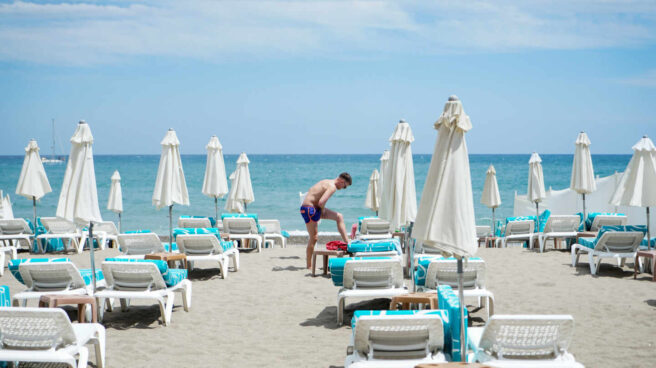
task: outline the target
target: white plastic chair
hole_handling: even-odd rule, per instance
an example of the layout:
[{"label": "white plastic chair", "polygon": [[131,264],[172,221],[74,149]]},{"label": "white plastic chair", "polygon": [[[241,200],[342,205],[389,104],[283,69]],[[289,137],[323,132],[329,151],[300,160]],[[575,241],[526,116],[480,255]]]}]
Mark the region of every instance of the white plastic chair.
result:
[{"label": "white plastic chair", "polygon": [[259,253],[260,252],[264,241],[263,236],[259,234],[255,219],[248,217],[227,217],[223,219],[224,231],[230,240],[253,240],[257,243],[255,247]]},{"label": "white plastic chair", "polygon": [[46,246],[45,242],[49,239],[57,239],[68,240],[65,244],[66,250],[70,250],[73,248],[79,253],[82,249],[80,245],[81,234],[77,229],[75,224],[68,220],[56,217],[41,217],[40,220],[47,233],[38,235],[36,239],[40,252],[45,254]]},{"label": "white plastic chair", "polygon": [[497,240],[497,242],[501,241],[501,247],[503,248],[507,247],[507,243],[512,242],[521,242],[528,241],[529,245],[529,249],[532,245],[534,236],[535,236],[534,231],[535,222],[532,220],[521,220],[519,221],[512,221],[508,222],[505,228],[505,236]]},{"label": "white plastic chair", "polygon": [[576,238],[578,234],[578,228],[580,224],[580,217],[576,215],[551,215],[546,222],[543,232],[537,234],[541,254],[544,250],[545,244],[548,239],[553,239],[555,243],[556,239],[567,239]]},{"label": "white plastic chair", "polygon": [[86,368],[89,354],[86,344],[93,344],[95,348],[96,366],[100,368],[105,367],[105,328],[97,323],[71,323],[65,311],[59,308],[32,308],[0,307],[0,341],[3,347],[0,351],[0,361],[18,362],[59,363],[66,364],[71,367]]},{"label": "white plastic chair", "polygon": [[281,246],[283,248],[285,248],[287,239],[282,235],[282,231],[281,226],[279,220],[272,219],[274,220],[259,220],[259,224],[265,228],[264,239],[265,246],[268,243],[274,244],[276,240],[280,240]]},{"label": "white plastic chair", "polygon": [[[110,221],[102,221],[100,222],[95,222],[93,228],[93,237],[97,240],[101,250],[104,250],[109,242],[113,242],[113,244],[117,244],[119,235],[118,230],[114,222]],[[85,246],[88,239],[88,230],[86,231],[82,231],[80,246],[78,249],[78,253],[82,252]]]},{"label": "white plastic chair", "polygon": [[224,280],[228,275],[228,266],[231,259],[233,268],[236,273],[239,268],[239,251],[235,248],[224,250],[218,238],[212,234],[182,234],[177,236],[176,241],[180,251],[186,255],[190,271],[194,265],[193,261],[215,261],[219,263],[221,275]]},{"label": "white plastic chair", "polygon": [[392,259],[373,259],[351,260],[347,261],[344,266],[343,281],[343,287],[339,290],[337,298],[337,320],[338,324],[342,325],[346,298],[362,298],[367,299],[391,297],[408,293],[407,289],[404,285],[403,272],[403,268],[398,259],[390,258]]},{"label": "white plastic chair", "polygon": [[[636,254],[641,242],[644,237],[644,233],[639,231],[606,231],[596,241],[594,248],[589,248],[581,244],[575,244],[571,246],[572,266],[576,266],[582,253],[587,253],[591,274],[596,275],[600,266],[602,259],[607,258],[613,258],[617,260],[619,266],[623,266],[626,259],[635,260]],[[597,257],[596,263],[594,257]]]},{"label": "white plastic chair", "polygon": [[143,259],[146,254],[165,252],[165,249],[157,234],[153,233],[136,233],[132,234],[118,234],[118,241],[120,249],[123,254],[120,258],[138,258]]},{"label": "white plastic chair", "polygon": [[98,301],[98,307],[102,314],[105,300],[116,298],[121,300],[123,310],[127,310],[127,304],[123,301],[131,299],[138,299],[155,300],[159,305],[162,318],[165,326],[170,324],[174,300],[174,293],[179,291],[182,295],[184,309],[187,313],[191,305],[192,286],[190,281],[184,278],[179,283],[168,288],[156,264],[148,262],[134,262],[106,261],[101,264],[107,285],[105,289],[96,292],[95,296]]},{"label": "white plastic chair", "polygon": [[444,340],[443,323],[440,315],[431,314],[417,314],[413,315],[389,315],[363,316],[358,319],[348,348],[345,363],[345,368],[369,367],[414,367],[419,364],[426,363],[440,363],[447,362],[444,353]]},{"label": "white plastic chair", "polygon": [[568,315],[495,315],[490,318],[484,328],[468,328],[469,339],[475,350],[475,360],[491,367],[526,367],[583,368],[567,350],[571,342],[574,329],[574,321],[572,316]]}]

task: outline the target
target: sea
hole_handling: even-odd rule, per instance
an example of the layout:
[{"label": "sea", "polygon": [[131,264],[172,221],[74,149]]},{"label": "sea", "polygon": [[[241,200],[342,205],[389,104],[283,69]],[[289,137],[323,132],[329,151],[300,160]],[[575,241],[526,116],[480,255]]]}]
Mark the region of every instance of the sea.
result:
[{"label": "sea", "polygon": [[[248,205],[247,212],[256,213],[263,219],[279,219],[284,230],[306,230],[299,212],[299,192],[305,192],[318,180],[337,177],[341,172],[349,172],[354,180],[352,186],[336,192],[326,206],[343,214],[348,228],[361,216],[375,215],[364,206],[370,174],[380,166],[380,154],[352,154],[330,155],[282,154],[272,155],[254,154],[248,156],[255,201]],[[100,209],[104,220],[118,221],[118,215],[106,209],[112,174],[116,169],[120,172],[123,197],[122,231],[150,229],[160,234],[168,233],[168,208],[158,210],[151,204],[160,155],[94,155],[94,162]],[[477,223],[489,223],[492,211],[480,203],[487,168],[491,163],[495,166],[502,204],[496,211],[497,219],[513,215],[513,195],[526,193],[529,155],[501,154],[471,154],[470,166]],[[190,206],[173,205],[174,222],[181,215],[215,216],[214,200],[201,194],[206,162],[206,155],[181,155],[190,201]],[[0,189],[10,196],[15,217],[32,217],[32,200],[16,195],[15,191],[24,156],[0,156]],[[546,189],[562,189],[569,187],[573,158],[571,154],[541,154]],[[51,186],[53,191],[37,202],[38,216],[54,216],[67,163],[44,165]],[[591,155],[596,175],[604,176],[623,171],[632,155]],[[420,202],[431,158],[430,154],[413,154],[417,198]],[[224,154],[226,170],[228,174],[235,170],[238,155]],[[320,222],[319,231],[336,232],[335,222],[325,220]],[[219,213],[224,212],[225,198],[219,200]]]}]

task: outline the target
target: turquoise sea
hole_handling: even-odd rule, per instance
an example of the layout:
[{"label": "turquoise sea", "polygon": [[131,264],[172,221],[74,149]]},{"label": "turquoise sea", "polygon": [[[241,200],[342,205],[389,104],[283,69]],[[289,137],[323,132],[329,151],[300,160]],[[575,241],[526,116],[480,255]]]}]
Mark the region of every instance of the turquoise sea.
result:
[{"label": "turquoise sea", "polygon": [[[284,230],[304,230],[305,226],[299,214],[299,192],[305,192],[316,180],[335,177],[342,171],[348,171],[353,177],[353,185],[345,190],[338,191],[328,203],[328,207],[342,213],[347,221],[347,228],[360,216],[374,214],[364,207],[364,199],[372,170],[380,168],[379,154],[338,155],[249,155],[251,176],[256,200],[248,206],[248,212],[258,213],[261,218],[278,218]],[[110,185],[110,178],[114,170],[120,170],[124,207],[123,220],[123,230],[151,229],[161,234],[168,233],[168,209],[156,210],[151,201],[160,155],[96,155],[94,159],[101,212],[105,220],[117,220],[117,216],[106,209]],[[494,164],[503,203],[497,211],[497,218],[512,216],[514,192],[526,193],[529,155],[497,155],[478,154],[469,156],[477,223],[491,216],[491,211],[479,203],[488,165]],[[206,159],[205,155],[182,155],[182,161],[190,198],[190,206],[175,205],[173,211],[174,218],[185,214],[214,216],[214,201],[201,193]],[[14,194],[23,161],[23,156],[0,156],[0,189],[9,194],[13,203],[13,209],[15,217],[32,217],[32,201]],[[569,186],[573,155],[545,155],[542,159],[546,188],[562,189]],[[65,164],[50,164],[45,167],[53,191],[38,202],[38,212],[40,216],[54,216],[65,169]],[[605,176],[624,170],[630,159],[631,155],[593,155],[593,164],[597,175]],[[421,196],[431,157],[427,154],[418,154],[413,156],[418,200]],[[235,169],[238,155],[224,155],[228,175]],[[321,221],[320,231],[336,231],[335,224],[330,221]],[[219,201],[220,209],[225,205],[225,198]]]}]

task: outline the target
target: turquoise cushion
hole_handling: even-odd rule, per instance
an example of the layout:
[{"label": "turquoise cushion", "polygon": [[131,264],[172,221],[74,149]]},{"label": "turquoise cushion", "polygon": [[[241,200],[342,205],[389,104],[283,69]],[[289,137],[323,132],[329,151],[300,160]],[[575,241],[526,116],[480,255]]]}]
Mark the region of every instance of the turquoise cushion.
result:
[{"label": "turquoise cushion", "polygon": [[[171,245],[168,243],[163,242],[162,244],[166,252],[172,252],[171,247]],[[174,251],[179,251],[179,249],[176,242],[173,242],[172,245],[173,252]]]},{"label": "turquoise cushion", "polygon": [[9,287],[5,285],[1,285],[3,286],[0,286],[0,307],[11,307],[10,291]]},{"label": "turquoise cushion", "polygon": [[[543,232],[544,228],[549,217],[551,213],[550,210],[546,209],[539,215],[540,227],[534,226],[534,232]],[[536,222],[536,216],[517,216],[515,217],[508,217],[505,222],[507,226],[507,223],[513,221],[520,221],[531,220]],[[505,236],[505,232],[501,236]]]},{"label": "turquoise cushion", "polygon": [[579,238],[578,241],[578,243],[588,248],[593,249],[595,249],[594,248],[596,244],[596,239],[594,238]]},{"label": "turquoise cushion", "polygon": [[[461,361],[460,345],[460,302],[458,296],[450,286],[446,285],[440,285],[438,288],[438,305],[439,309],[447,310],[450,316],[452,317],[449,322],[450,330],[450,334],[447,339],[445,336],[445,352],[450,352],[454,361]],[[464,325],[467,326],[468,313],[467,308],[464,308]],[[465,341],[467,341],[467,330],[465,327]]]},{"label": "turquoise cushion", "polygon": [[216,219],[213,217],[204,216],[188,215],[181,215],[180,218],[206,218],[210,221],[210,225],[213,227],[217,226],[216,225]]},{"label": "turquoise cushion", "polygon": [[173,229],[173,233],[174,241],[177,237],[177,235],[186,234],[213,234],[217,236],[218,237],[220,237],[219,229],[215,228],[175,228]]},{"label": "turquoise cushion", "polygon": [[146,229],[142,230],[136,230],[126,231],[123,233],[127,234],[131,234],[146,233],[150,233],[153,231]]},{"label": "turquoise cushion", "polygon": [[395,251],[399,254],[402,253],[399,239],[387,239],[383,240],[356,240],[347,245],[347,253],[366,252],[378,252]]},{"label": "turquoise cushion", "polygon": [[343,279],[344,267],[347,262],[353,260],[361,260],[363,259],[372,260],[391,259],[391,257],[334,257],[329,259],[329,264],[328,266],[331,274],[331,278],[335,286],[343,286]]},{"label": "turquoise cushion", "polygon": [[221,248],[222,246],[223,251],[226,251],[234,248],[234,242],[232,241],[225,241],[221,240],[220,242]]},{"label": "turquoise cushion", "polygon": [[[66,258],[32,258],[30,259],[21,259],[11,260],[8,265],[8,268],[16,280],[23,284],[25,283],[21,276],[19,270],[19,265],[23,263],[50,262],[70,262],[70,259]],[[86,285],[92,285],[92,273],[91,269],[79,269],[80,274]],[[102,273],[102,269],[95,269],[96,276],[96,280],[99,281],[105,279]]]},{"label": "turquoise cushion", "polygon": [[290,235],[287,231],[283,230],[282,229],[281,234],[282,236],[286,238],[289,238],[290,236]]},{"label": "turquoise cushion", "polygon": [[[597,215],[617,216],[626,216],[623,214],[619,213],[599,212],[592,212],[587,214],[587,217],[585,222],[586,230],[590,230],[592,224]],[[583,214],[579,215],[581,217],[582,215]]]},{"label": "turquoise cushion", "polygon": [[451,334],[450,332],[449,313],[447,310],[440,309],[432,310],[427,310],[355,310],[351,322],[352,334],[355,334],[355,328],[358,320],[364,316],[379,316],[386,315],[397,316],[420,315],[439,315],[443,322],[443,329],[445,345]]},{"label": "turquoise cushion", "polygon": [[[656,247],[656,237],[654,237],[650,239],[649,243],[649,247],[653,249],[654,248]],[[647,243],[647,239],[646,238],[642,240],[641,245],[640,244],[641,249],[647,249],[648,245]]]},{"label": "turquoise cushion", "polygon": [[[45,252],[60,252],[66,250],[64,240],[56,238],[49,239],[39,240],[40,244],[45,244],[44,248]],[[47,233],[41,222],[41,218],[37,216],[37,228],[34,236],[38,236]],[[39,253],[39,248],[37,242],[33,242],[33,246],[32,253]]]},{"label": "turquoise cushion", "polygon": [[643,235],[647,233],[647,225],[628,225],[624,226],[618,225],[616,226],[602,226],[599,230],[596,237],[594,239],[586,238],[580,238],[578,243],[592,249],[595,247],[598,241],[604,233],[611,231],[612,232],[620,232],[627,231],[632,232],[636,231],[643,232]]},{"label": "turquoise cushion", "polygon": [[177,284],[188,277],[187,270],[183,269],[172,269],[168,267],[167,262],[160,260],[149,260],[129,258],[106,258],[105,261],[114,262],[147,262],[155,264],[158,268],[159,272],[161,273],[166,285],[169,287],[173,286]]}]

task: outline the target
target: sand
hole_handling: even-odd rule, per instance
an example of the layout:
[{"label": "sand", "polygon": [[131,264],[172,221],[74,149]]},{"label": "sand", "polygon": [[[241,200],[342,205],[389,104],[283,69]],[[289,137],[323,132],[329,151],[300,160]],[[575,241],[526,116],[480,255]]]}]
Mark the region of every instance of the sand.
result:
[{"label": "sand", "polygon": [[[157,305],[135,302],[127,312],[106,313],[104,323],[107,329],[107,366],[112,367],[342,367],[351,330],[349,326],[336,326],[336,288],[326,276],[312,277],[304,267],[304,246],[293,245],[286,248],[265,249],[260,253],[241,253],[241,270],[229,273],[227,280],[220,279],[218,267],[208,263],[199,263],[190,276],[193,283],[193,300],[190,312],[185,312],[178,296],[170,327],[163,326]],[[656,367],[656,351],[653,332],[656,327],[656,283],[651,282],[651,275],[642,274],[634,281],[631,262],[621,269],[609,263],[602,264],[599,277],[592,277],[585,260],[577,267],[570,267],[570,254],[562,251],[549,251],[543,254],[518,248],[503,249],[480,249],[478,255],[487,261],[487,286],[496,296],[496,314],[570,314],[574,316],[576,328],[570,352],[587,367]],[[385,308],[388,303],[385,299],[348,305],[345,320],[349,322],[355,306],[365,309]],[[1,280],[14,293],[24,289],[7,271]],[[483,326],[485,311],[471,306],[473,326]],[[89,251],[79,255],[69,255],[80,268],[89,267]],[[117,254],[116,250],[109,249],[95,254],[99,266],[101,259]],[[20,253],[20,257],[28,257],[29,253]],[[75,312],[71,309],[71,318],[75,318]]]}]

